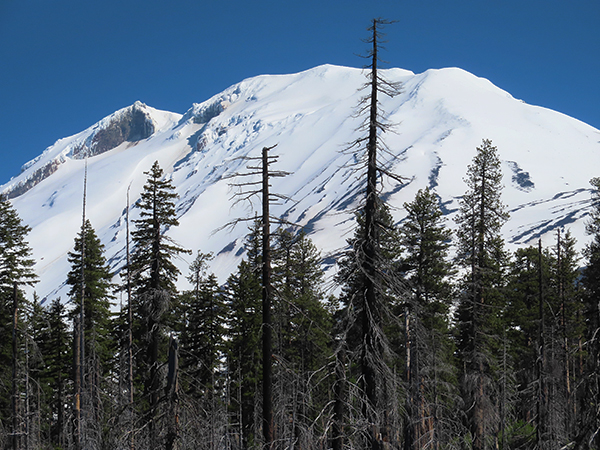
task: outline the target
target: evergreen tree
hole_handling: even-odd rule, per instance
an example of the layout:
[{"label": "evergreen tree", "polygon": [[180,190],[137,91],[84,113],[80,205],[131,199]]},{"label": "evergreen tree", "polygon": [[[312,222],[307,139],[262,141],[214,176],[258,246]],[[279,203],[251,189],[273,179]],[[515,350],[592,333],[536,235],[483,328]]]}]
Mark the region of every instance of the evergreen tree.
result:
[{"label": "evergreen tree", "polygon": [[581,356],[580,347],[584,331],[582,312],[583,306],[577,284],[580,276],[578,253],[575,248],[577,243],[568,229],[564,234],[559,228],[551,262],[550,295],[548,299],[548,324],[546,328],[549,334],[546,341],[550,343],[548,359],[549,363],[548,371],[550,376],[549,397],[549,424],[550,434],[549,439],[553,444],[562,446],[570,443],[575,431],[574,416],[577,406],[574,402],[574,386],[582,371],[578,362]]},{"label": "evergreen tree", "polygon": [[11,391],[10,386],[17,382],[18,373],[16,365],[22,355],[14,353],[13,344],[13,321],[16,306],[17,320],[17,328],[14,336],[17,352],[21,347],[21,325],[25,317],[25,297],[22,290],[22,286],[32,286],[38,281],[33,269],[34,261],[31,257],[31,250],[25,238],[31,229],[27,225],[22,224],[21,220],[13,206],[7,199],[0,195],[0,393],[0,426],[10,429],[8,418],[14,415],[11,409]]},{"label": "evergreen tree", "polygon": [[326,379],[328,374],[325,368],[331,355],[330,342],[331,322],[328,311],[324,307],[322,290],[323,274],[320,267],[321,258],[315,246],[304,232],[294,235],[290,231],[280,230],[276,236],[276,243],[273,254],[273,272],[275,296],[275,307],[274,311],[277,340],[275,347],[278,363],[275,376],[277,404],[276,413],[279,417],[277,423],[281,424],[279,432],[280,439],[296,442],[303,447],[316,442],[325,429],[324,424],[315,422],[328,401],[330,386]]},{"label": "evergreen tree", "polygon": [[452,300],[452,287],[449,280],[452,270],[448,255],[448,250],[451,233],[443,224],[443,218],[436,195],[427,189],[418,191],[413,202],[404,204],[407,216],[399,231],[402,254],[401,270],[412,291],[411,300],[404,305],[407,397],[406,405],[407,425],[405,436],[406,448],[424,448],[429,441],[436,446],[450,438],[458,430],[454,412],[457,396],[453,356],[454,347],[450,338],[449,323],[449,313]]},{"label": "evergreen tree", "polygon": [[463,292],[458,310],[459,333],[458,350],[463,367],[462,384],[464,402],[468,409],[468,416],[473,442],[473,450],[490,449],[499,429],[499,414],[497,401],[496,368],[496,355],[500,354],[498,337],[502,335],[503,329],[500,319],[503,303],[501,289],[504,281],[503,274],[507,260],[500,231],[502,226],[509,218],[501,201],[502,176],[497,149],[489,140],[484,139],[467,171],[466,183],[468,190],[460,201],[460,209],[456,220],[459,227],[457,231],[457,263],[469,272],[463,284]]},{"label": "evergreen tree", "polygon": [[582,408],[579,426],[579,431],[576,441],[579,448],[598,448],[600,444],[600,177],[591,179],[592,191],[590,219],[586,224],[586,233],[592,238],[585,248],[584,254],[587,263],[583,273],[582,283],[585,290],[586,322],[586,331],[588,355],[584,386]]},{"label": "evergreen tree", "polygon": [[34,262],[31,258],[31,250],[25,238],[30,231],[30,227],[23,225],[15,209],[8,200],[0,196],[0,288],[3,298],[12,295],[13,285],[15,282],[20,286],[28,285],[33,286],[37,280],[37,277],[33,271]]},{"label": "evergreen tree", "polygon": [[274,251],[274,274],[277,297],[276,319],[279,323],[278,354],[292,363],[300,365],[310,371],[320,369],[327,359],[327,348],[329,343],[330,325],[327,311],[322,304],[324,300],[322,291],[323,273],[320,266],[321,258],[316,248],[308,236],[302,231],[296,237],[288,231],[281,231],[277,234],[276,247]]},{"label": "evergreen tree", "polygon": [[138,341],[143,338],[145,349],[145,359],[142,365],[145,369],[144,380],[145,399],[148,406],[147,415],[149,448],[156,448],[160,443],[155,421],[160,395],[161,383],[159,367],[160,360],[166,356],[166,341],[164,330],[172,300],[177,292],[175,284],[179,271],[171,259],[182,253],[189,253],[165,234],[168,229],[179,225],[175,212],[174,200],[178,197],[169,179],[163,179],[164,173],[157,160],[146,174],[147,180],[138,205],[140,209],[140,218],[134,221],[136,228],[132,234],[134,249],[132,259],[133,285],[136,297],[135,314],[137,321]]},{"label": "evergreen tree", "polygon": [[408,214],[399,230],[403,255],[402,260],[403,264],[402,268],[414,292],[415,297],[418,304],[427,308],[423,316],[433,318],[434,314],[446,320],[449,307],[448,303],[451,292],[449,277],[452,273],[451,264],[448,258],[448,249],[450,244],[451,232],[443,223],[444,219],[438,204],[437,196],[427,188],[418,191],[413,202],[403,204]]},{"label": "evergreen tree", "polygon": [[66,321],[66,310],[59,298],[52,301],[48,308],[44,308],[44,319],[42,328],[39,332],[40,336],[39,344],[44,363],[40,378],[45,387],[45,392],[50,405],[48,418],[47,422],[50,428],[50,441],[54,446],[64,448],[67,442],[65,431],[67,411],[65,409],[67,394],[67,389],[72,359],[70,341],[70,335]]},{"label": "evergreen tree", "polygon": [[[66,285],[70,286],[69,295],[74,305],[70,315],[78,325],[81,315],[82,293],[83,295],[83,313],[84,351],[85,359],[80,361],[83,378],[81,406],[87,423],[85,438],[99,443],[104,439],[103,426],[107,417],[102,408],[109,394],[105,379],[110,369],[110,360],[114,352],[114,346],[111,337],[111,303],[112,295],[111,274],[104,256],[104,247],[97,236],[89,220],[86,220],[80,232],[75,238],[73,251],[68,253],[68,258],[71,268],[67,275]],[[76,335],[75,339],[79,341],[80,337]],[[79,346],[75,344],[75,352]]]},{"label": "evergreen tree", "polygon": [[[85,353],[93,360],[97,359],[103,375],[108,369],[107,365],[113,353],[111,338],[111,303],[113,287],[111,283],[112,275],[104,254],[104,246],[96,234],[89,220],[87,220],[84,229],[76,236],[73,250],[67,254],[71,269],[67,275],[67,283],[70,287],[69,294],[74,306],[71,312],[71,317],[78,317],[80,312],[81,304],[82,286],[84,298],[84,327],[86,348]],[[82,235],[85,236],[85,256],[82,269]]]},{"label": "evergreen tree", "polygon": [[262,350],[261,344],[262,304],[262,295],[261,274],[262,266],[260,232],[260,225],[258,221],[251,230],[246,242],[247,259],[240,263],[236,272],[229,277],[227,284],[227,302],[230,314],[228,320],[228,345],[227,368],[231,384],[229,401],[232,417],[231,424],[233,439],[241,449],[246,450],[257,445],[259,429],[256,419],[258,409],[257,394],[260,390]]},{"label": "evergreen tree", "polygon": [[198,252],[197,256],[190,266],[190,273],[187,279],[194,287],[182,295],[181,306],[185,326],[182,331],[181,337],[182,368],[191,378],[189,390],[198,394],[207,393],[216,388],[216,380],[219,376],[218,372],[220,363],[225,351],[225,327],[226,313],[223,293],[214,274],[207,274],[207,262],[212,259],[212,255]]},{"label": "evergreen tree", "polygon": [[[503,437],[507,447],[512,448],[521,446],[534,447],[536,440],[537,430],[535,426],[545,414],[546,404],[541,404],[540,391],[544,372],[540,372],[540,368],[546,370],[546,364],[542,364],[540,356],[540,338],[541,334],[540,313],[540,298],[542,298],[542,314],[547,317],[547,303],[550,290],[552,255],[548,249],[540,252],[540,248],[532,246],[516,250],[510,263],[506,292],[506,303],[503,315],[508,343],[508,356],[512,362],[513,379],[515,391],[505,409],[506,429]],[[537,417],[536,422],[532,421],[532,417]]]}]

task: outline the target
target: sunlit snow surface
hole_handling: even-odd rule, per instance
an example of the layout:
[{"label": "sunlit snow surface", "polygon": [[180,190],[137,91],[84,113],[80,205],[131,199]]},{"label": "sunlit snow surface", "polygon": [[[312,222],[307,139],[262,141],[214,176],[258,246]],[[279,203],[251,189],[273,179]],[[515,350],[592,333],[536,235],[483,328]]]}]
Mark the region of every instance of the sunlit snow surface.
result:
[{"label": "sunlit snow surface", "polygon": [[[223,283],[243,256],[242,246],[247,227],[244,223],[232,230],[215,231],[234,218],[255,216],[260,205],[233,204],[232,174],[245,172],[249,163],[239,157],[258,157],[263,146],[278,146],[271,152],[280,156],[273,169],[293,173],[287,177],[272,180],[272,191],[294,199],[271,207],[273,214],[304,226],[325,259],[324,269],[330,276],[335,270],[335,256],[344,246],[355,225],[352,213],[362,200],[361,172],[356,170],[353,156],[342,150],[359,137],[362,119],[352,115],[365,91],[360,90],[366,80],[363,70],[325,65],[294,75],[262,76],[245,80],[203,103],[195,105],[183,116],[142,106],[155,123],[155,133],[147,139],[121,146],[88,160],[87,215],[103,242],[113,270],[118,271],[124,263],[126,197],[130,185],[130,217],[135,220],[140,212],[135,205],[146,179],[145,172],[157,159],[177,189],[180,226],[167,233],[187,249],[215,253],[212,269]],[[503,200],[512,215],[503,230],[509,249],[535,242],[541,235],[545,245],[552,245],[556,228],[562,226],[571,230],[581,248],[587,239],[583,231],[590,200],[589,179],[600,174],[600,132],[592,127],[557,112],[523,103],[484,79],[478,78],[460,69],[450,68],[415,74],[406,70],[392,69],[382,72],[389,80],[403,83],[402,93],[393,98],[380,98],[387,120],[396,126],[383,137],[392,156],[383,155],[395,173],[408,179],[403,186],[392,180],[383,180],[382,188],[397,222],[404,218],[403,203],[412,201],[417,190],[429,185],[439,196],[450,227],[455,228],[452,218],[466,187],[463,178],[482,138],[492,139],[503,162],[504,183]],[[29,236],[40,281],[35,289],[41,298],[67,297],[64,282],[69,267],[66,256],[81,225],[84,160],[71,158],[73,149],[109,121],[109,117],[79,134],[57,141],[0,190],[26,179],[38,168],[53,160],[62,161],[56,172],[13,201],[23,221],[33,228]],[[192,254],[176,262],[182,272],[179,287],[187,288],[185,277]]]}]

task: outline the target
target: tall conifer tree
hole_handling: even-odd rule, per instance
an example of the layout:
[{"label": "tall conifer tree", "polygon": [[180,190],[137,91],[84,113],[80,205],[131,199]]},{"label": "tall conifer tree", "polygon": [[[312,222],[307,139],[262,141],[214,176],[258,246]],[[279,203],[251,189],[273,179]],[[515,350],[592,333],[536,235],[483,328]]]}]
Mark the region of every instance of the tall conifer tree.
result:
[{"label": "tall conifer tree", "polygon": [[[10,423],[8,418],[12,416],[13,428],[19,426],[18,419],[15,413],[15,409],[18,405],[18,369],[17,364],[21,357],[19,350],[21,346],[21,324],[24,318],[25,297],[22,290],[22,286],[32,286],[38,281],[33,269],[34,261],[31,257],[32,252],[25,238],[31,229],[26,225],[22,224],[20,217],[12,205],[7,199],[0,195],[0,385],[7,387],[13,385],[12,400],[10,395],[1,395],[0,400],[0,422],[6,424]],[[15,442],[18,438],[14,430],[12,438]]]},{"label": "tall conifer tree", "polygon": [[[82,290],[84,294],[85,321],[84,326],[86,349],[85,354],[93,358],[97,357],[101,365],[105,365],[112,356],[111,340],[110,336],[111,326],[111,315],[110,311],[113,287],[111,283],[112,275],[104,254],[104,246],[98,237],[89,220],[86,220],[84,232],[80,231],[75,238],[74,249],[68,253],[68,260],[71,265],[71,269],[67,275],[67,283],[70,287],[69,295],[75,306],[70,314],[78,317],[80,308]],[[85,236],[85,258],[82,271],[81,249],[82,245],[82,235]]]},{"label": "tall conifer tree", "polygon": [[258,400],[257,393],[260,388],[262,353],[261,349],[262,297],[261,275],[262,265],[260,230],[260,222],[256,222],[246,241],[247,259],[240,263],[236,272],[229,277],[227,284],[228,290],[227,295],[230,314],[228,320],[228,345],[227,368],[231,382],[230,406],[233,424],[231,434],[237,437],[240,448],[244,450],[254,447],[257,443],[259,429],[255,420],[258,409]]},{"label": "tall conifer tree", "polygon": [[[107,395],[104,377],[109,372],[109,363],[114,351],[111,335],[111,314],[110,310],[112,295],[111,274],[104,256],[104,247],[88,219],[80,232],[75,238],[74,249],[67,254],[71,269],[67,275],[67,285],[70,286],[69,295],[75,307],[71,310],[71,316],[77,319],[81,316],[80,312],[82,303],[85,312],[83,328],[85,349],[82,353],[86,355],[81,367],[86,367],[83,376],[84,384],[82,402],[81,406],[87,420],[86,429],[86,438],[99,443],[103,439],[102,426],[105,419],[102,409],[103,397]],[[94,437],[89,433],[95,433]],[[83,303],[81,297],[83,293]]]},{"label": "tall conifer tree", "polygon": [[451,267],[448,255],[451,234],[449,229],[445,227],[437,196],[427,188],[418,191],[413,202],[404,204],[408,216],[399,229],[402,258],[400,267],[412,291],[411,300],[404,304],[407,400],[406,404],[407,424],[405,438],[407,448],[424,448],[430,441],[435,447],[456,432],[457,426],[454,411],[457,396],[452,354],[454,350],[450,335],[448,319],[452,298],[452,287],[450,283]]},{"label": "tall conifer tree", "polygon": [[199,394],[206,393],[215,389],[218,368],[225,351],[225,325],[226,315],[224,295],[215,275],[207,272],[207,263],[213,255],[199,253],[190,266],[190,273],[187,280],[192,284],[192,289],[184,293],[181,300],[185,326],[181,333],[182,369],[191,375],[194,379],[190,387],[191,391],[195,391]]},{"label": "tall conifer tree", "polygon": [[498,406],[495,401],[497,390],[495,382],[495,355],[499,354],[495,346],[503,330],[500,321],[503,299],[500,289],[503,282],[503,274],[507,260],[501,230],[502,225],[508,220],[508,214],[501,200],[502,174],[497,149],[490,140],[484,139],[467,171],[466,182],[468,189],[460,201],[460,209],[456,220],[459,226],[457,233],[457,261],[468,273],[463,285],[463,292],[458,310],[459,342],[458,352],[464,369],[462,376],[463,395],[468,414],[474,450],[490,449],[498,433],[499,421]]},{"label": "tall conifer tree", "polygon": [[155,422],[160,395],[161,383],[159,367],[162,347],[166,347],[166,338],[164,334],[165,321],[173,299],[177,291],[175,285],[179,271],[171,259],[182,253],[190,253],[166,235],[167,230],[178,225],[174,202],[177,196],[169,179],[164,179],[164,173],[157,160],[146,174],[147,180],[139,202],[140,218],[134,221],[136,228],[132,234],[134,249],[132,260],[132,270],[135,274],[133,281],[137,305],[138,330],[145,341],[145,366],[144,385],[145,397],[148,403],[147,419],[149,434],[148,448],[157,448],[160,444],[157,427]]}]

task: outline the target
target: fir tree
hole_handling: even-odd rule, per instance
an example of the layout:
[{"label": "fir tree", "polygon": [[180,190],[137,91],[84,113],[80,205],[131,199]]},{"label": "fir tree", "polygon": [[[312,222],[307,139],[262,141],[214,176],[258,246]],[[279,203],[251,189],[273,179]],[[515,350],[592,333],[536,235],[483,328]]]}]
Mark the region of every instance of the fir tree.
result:
[{"label": "fir tree", "polygon": [[451,436],[457,429],[454,411],[457,396],[453,366],[453,346],[450,336],[448,319],[452,298],[452,288],[449,278],[453,271],[447,255],[451,233],[443,224],[443,218],[436,195],[427,188],[418,191],[413,202],[404,204],[407,216],[399,231],[402,254],[401,270],[413,293],[411,300],[404,305],[407,397],[406,407],[407,427],[405,438],[408,447],[423,448],[428,441],[437,445]]},{"label": "fir tree", "polygon": [[261,275],[262,265],[260,233],[260,225],[258,221],[251,230],[246,242],[248,260],[240,263],[236,272],[229,277],[227,284],[227,302],[230,313],[228,320],[228,347],[227,366],[231,383],[230,406],[233,419],[233,434],[239,436],[235,439],[243,450],[251,448],[257,444],[259,428],[255,420],[258,409],[257,394],[260,389],[262,353],[261,349],[262,295]]},{"label": "fir tree", "polygon": [[66,320],[67,316],[66,310],[60,299],[54,299],[47,308],[43,309],[42,318],[37,330],[38,336],[37,340],[43,361],[39,376],[39,381],[46,399],[47,407],[47,414],[43,420],[48,428],[48,441],[57,448],[66,448],[67,436],[65,432],[67,421],[67,413],[65,406],[68,394],[67,389],[71,372],[72,350],[70,344],[71,338]]},{"label": "fir tree", "polygon": [[197,256],[190,266],[190,272],[188,279],[193,288],[182,295],[181,305],[182,315],[185,319],[185,327],[182,331],[181,336],[182,369],[187,372],[192,378],[190,385],[190,391],[208,392],[216,388],[215,384],[218,373],[220,361],[224,355],[225,348],[225,327],[226,313],[223,293],[214,274],[207,274],[207,262],[212,259],[212,255],[198,252]]},{"label": "fir tree", "polygon": [[273,253],[273,272],[275,296],[274,320],[277,338],[275,348],[278,362],[276,376],[276,413],[279,417],[280,428],[279,433],[280,438],[304,446],[314,443],[323,432],[325,428],[322,423],[314,423],[318,416],[327,403],[329,395],[329,385],[326,380],[328,374],[325,368],[331,355],[330,342],[331,321],[328,312],[324,307],[322,288],[323,276],[320,265],[321,259],[315,246],[304,232],[294,235],[289,231],[281,230],[276,234],[276,243]]},{"label": "fir tree", "polygon": [[[32,286],[38,281],[33,269],[34,261],[31,257],[32,252],[26,240],[30,228],[22,223],[18,214],[12,205],[7,199],[0,195],[0,384],[5,394],[0,396],[0,423],[8,424],[7,418],[14,414],[10,407],[11,402],[10,385],[16,386],[18,372],[16,364],[22,355],[14,354],[21,346],[21,325],[25,316],[24,312],[26,304],[24,294],[22,290],[22,286]],[[13,337],[13,321],[17,313],[17,328]],[[15,345],[11,345],[14,339]]]},{"label": "fir tree", "polygon": [[69,294],[75,306],[70,314],[76,321],[81,317],[82,293],[83,295],[84,320],[83,327],[85,347],[83,353],[86,359],[81,361],[83,373],[82,398],[81,405],[83,410],[87,410],[87,429],[86,438],[101,441],[104,437],[102,426],[106,418],[101,407],[108,394],[104,377],[109,373],[109,362],[114,352],[111,336],[111,314],[110,310],[112,295],[111,274],[104,256],[104,248],[90,222],[86,220],[82,230],[75,238],[74,249],[67,254],[71,269],[67,275],[67,283],[70,287]]},{"label": "fir tree", "polygon": [[549,367],[550,382],[549,403],[549,416],[550,441],[561,446],[570,443],[575,431],[574,415],[577,408],[574,395],[575,377],[582,376],[578,361],[582,357],[580,347],[584,332],[583,305],[577,284],[580,276],[579,263],[579,256],[576,250],[576,242],[569,230],[563,233],[558,229],[551,262],[550,295],[547,301],[548,309],[548,324],[547,328],[549,335],[546,341],[550,342]]},{"label": "fir tree", "polygon": [[507,427],[504,435],[505,447],[512,448],[521,445],[535,446],[536,429],[531,418],[536,417],[545,405],[540,405],[540,367],[542,367],[540,356],[540,296],[543,301],[542,309],[547,310],[544,305],[550,291],[551,268],[553,264],[552,255],[547,248],[540,253],[540,248],[531,246],[516,250],[510,263],[507,276],[506,301],[503,316],[508,343],[508,357],[512,362],[514,391],[505,409],[505,415]]},{"label": "fir tree", "polygon": [[[93,358],[97,358],[104,374],[107,369],[105,366],[112,356],[113,352],[110,334],[111,330],[111,304],[113,287],[111,283],[112,276],[104,254],[104,246],[96,234],[89,220],[87,220],[84,229],[76,236],[73,250],[67,254],[71,269],[67,275],[67,283],[70,287],[69,295],[75,305],[70,315],[74,317],[79,316],[83,283],[85,321],[84,326],[86,349],[86,354]],[[85,257],[82,270],[82,235],[85,236]]]},{"label": "fir tree", "polygon": [[468,414],[474,450],[488,449],[498,432],[499,420],[498,406],[495,401],[497,389],[495,382],[495,356],[500,352],[495,346],[499,341],[493,337],[502,336],[502,326],[499,322],[503,299],[501,293],[506,257],[500,230],[509,217],[501,200],[502,176],[497,149],[489,140],[484,139],[467,171],[466,183],[468,190],[460,201],[460,209],[456,220],[459,227],[457,231],[457,263],[468,271],[458,311],[459,340],[458,345],[459,356],[465,370],[462,377],[463,398],[468,408]]},{"label": "fir tree", "polygon": [[12,294],[13,284],[16,283],[20,286],[32,286],[37,282],[37,277],[33,271],[34,260],[31,257],[31,250],[25,238],[30,231],[30,227],[23,225],[15,209],[8,200],[0,196],[0,291],[3,299]]},{"label": "fir tree", "polygon": [[189,252],[176,244],[165,234],[168,229],[178,225],[174,202],[177,197],[173,186],[169,180],[163,179],[164,174],[157,160],[146,174],[147,180],[138,205],[140,209],[140,219],[134,220],[136,228],[132,235],[134,250],[132,258],[132,270],[135,275],[132,281],[135,291],[137,306],[136,317],[138,321],[138,338],[143,337],[146,349],[144,365],[146,369],[144,380],[145,397],[148,402],[147,416],[149,436],[149,448],[155,448],[159,445],[158,432],[155,422],[160,395],[161,384],[159,366],[161,354],[165,357],[166,345],[164,330],[172,300],[177,292],[175,284],[179,272],[172,259],[180,254]]}]

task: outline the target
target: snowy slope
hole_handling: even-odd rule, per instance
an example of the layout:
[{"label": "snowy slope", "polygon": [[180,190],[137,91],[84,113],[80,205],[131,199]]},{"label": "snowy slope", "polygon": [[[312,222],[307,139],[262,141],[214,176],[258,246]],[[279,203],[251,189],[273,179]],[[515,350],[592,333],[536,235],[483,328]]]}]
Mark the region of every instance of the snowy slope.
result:
[{"label": "snowy slope", "polygon": [[[81,133],[59,141],[26,166],[21,174],[0,188],[7,193],[35,178],[28,190],[12,200],[24,222],[33,227],[29,237],[41,282],[35,288],[41,297],[65,296],[64,281],[68,267],[66,256],[80,227],[84,165],[82,148],[90,148],[93,155],[88,160],[88,185],[87,214],[104,244],[113,269],[121,268],[124,260],[126,193],[130,185],[130,218],[137,218],[136,202],[146,178],[144,174],[157,159],[178,190],[180,226],[168,232],[175,240],[191,250],[216,253],[213,269],[223,282],[240,261],[246,226],[215,232],[221,225],[235,218],[255,215],[250,205],[233,205],[229,175],[244,171],[247,164],[240,156],[258,156],[263,146],[278,145],[273,152],[281,156],[275,168],[294,173],[288,177],[274,180],[272,190],[295,199],[272,208],[275,214],[304,225],[326,260],[325,269],[332,273],[335,254],[343,247],[354,226],[352,211],[361,199],[361,183],[351,166],[354,157],[341,151],[360,135],[356,130],[362,119],[351,116],[364,91],[358,91],[365,81],[363,70],[326,65],[293,75],[262,76],[242,81],[181,115],[156,110],[140,103],[119,111]],[[567,226],[583,246],[585,242],[584,224],[589,204],[589,180],[600,165],[600,132],[586,124],[553,111],[523,103],[486,80],[454,68],[414,73],[399,69],[386,70],[386,78],[403,83],[403,94],[382,100],[382,107],[396,128],[384,137],[392,155],[389,161],[394,172],[409,179],[402,187],[388,180],[383,187],[398,222],[404,217],[403,203],[411,201],[419,188],[430,185],[438,194],[451,227],[459,196],[465,192],[464,174],[483,138],[489,138],[498,148],[503,164],[505,190],[502,197],[511,212],[511,220],[503,229],[510,248],[533,242],[541,235],[547,246],[551,244],[555,227]],[[107,130],[144,130],[145,134],[133,133],[115,148],[105,145]],[[177,262],[184,276],[193,254]],[[53,167],[53,171],[44,177],[43,167]],[[179,285],[187,287],[183,276]]]}]

